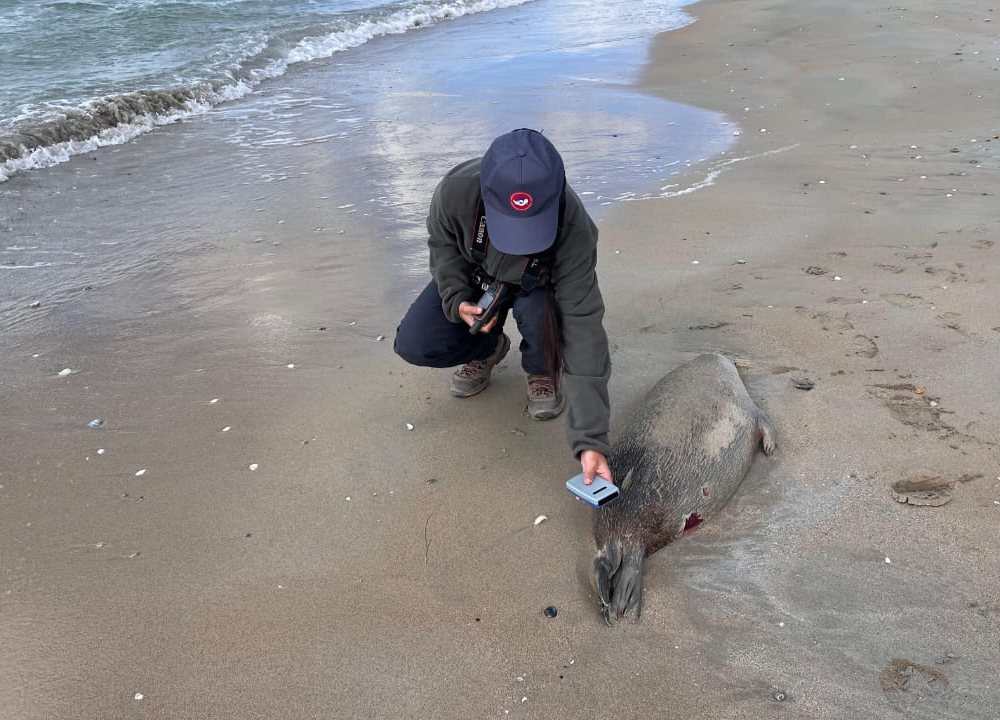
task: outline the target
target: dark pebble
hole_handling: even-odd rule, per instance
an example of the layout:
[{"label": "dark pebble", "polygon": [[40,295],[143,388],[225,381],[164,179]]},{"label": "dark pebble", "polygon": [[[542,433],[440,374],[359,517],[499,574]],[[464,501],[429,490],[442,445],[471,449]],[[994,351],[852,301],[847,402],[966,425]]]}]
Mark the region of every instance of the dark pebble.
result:
[{"label": "dark pebble", "polygon": [[782,691],[778,691],[771,695],[772,699],[779,702],[785,701],[787,698],[787,694]]},{"label": "dark pebble", "polygon": [[815,385],[811,382],[807,381],[801,382],[796,382],[794,386],[796,389],[805,390],[807,391],[812,389]]},{"label": "dark pebble", "polygon": [[435,478],[430,478],[425,481],[428,484],[435,484],[437,481],[437,479]]},{"label": "dark pebble", "polygon": [[544,615],[548,618],[553,618],[557,616],[557,610],[555,606],[549,606],[544,609]]}]

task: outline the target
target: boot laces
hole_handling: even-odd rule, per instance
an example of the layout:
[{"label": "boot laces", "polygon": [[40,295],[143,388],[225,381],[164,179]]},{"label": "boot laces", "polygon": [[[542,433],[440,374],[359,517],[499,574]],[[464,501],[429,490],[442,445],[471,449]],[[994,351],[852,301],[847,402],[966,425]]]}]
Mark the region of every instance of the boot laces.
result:
[{"label": "boot laces", "polygon": [[555,380],[549,376],[530,376],[528,382],[528,394],[530,399],[547,399],[557,395]]},{"label": "boot laces", "polygon": [[481,376],[483,374],[486,362],[481,360],[471,361],[463,366],[457,373],[458,377],[469,379],[474,379]]}]

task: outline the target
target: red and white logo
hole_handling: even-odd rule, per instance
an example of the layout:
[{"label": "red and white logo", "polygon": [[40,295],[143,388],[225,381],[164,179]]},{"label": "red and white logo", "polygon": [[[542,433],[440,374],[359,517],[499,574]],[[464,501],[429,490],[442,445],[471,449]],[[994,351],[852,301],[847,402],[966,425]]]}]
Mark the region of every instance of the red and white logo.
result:
[{"label": "red and white logo", "polygon": [[533,199],[531,195],[522,191],[513,193],[510,197],[510,204],[513,209],[517,211],[522,212],[529,210],[533,203]]}]

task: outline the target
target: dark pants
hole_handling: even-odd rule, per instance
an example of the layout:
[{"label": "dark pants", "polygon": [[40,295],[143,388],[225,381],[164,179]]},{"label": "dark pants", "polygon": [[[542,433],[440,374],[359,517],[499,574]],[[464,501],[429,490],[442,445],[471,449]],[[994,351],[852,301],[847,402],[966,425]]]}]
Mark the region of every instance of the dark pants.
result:
[{"label": "dark pants", "polygon": [[[495,351],[501,332],[500,321],[490,334],[478,333],[472,336],[466,323],[453,323],[445,316],[436,284],[432,280],[412,304],[397,329],[394,347],[396,353],[408,363],[419,366],[441,368],[456,366],[475,360],[484,360]],[[520,291],[515,297],[512,310],[522,340],[519,347],[522,358],[522,368],[528,374],[547,375],[542,345],[542,328],[548,289],[542,285],[529,292]]]}]

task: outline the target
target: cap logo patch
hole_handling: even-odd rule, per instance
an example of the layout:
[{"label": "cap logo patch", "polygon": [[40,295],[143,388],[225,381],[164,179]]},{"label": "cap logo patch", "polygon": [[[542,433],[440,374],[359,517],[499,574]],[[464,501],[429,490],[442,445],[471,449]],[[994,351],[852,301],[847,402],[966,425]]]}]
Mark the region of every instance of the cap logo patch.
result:
[{"label": "cap logo patch", "polygon": [[529,210],[533,203],[533,199],[531,195],[522,191],[513,193],[510,197],[510,204],[513,209],[517,211],[522,212]]}]

